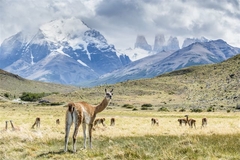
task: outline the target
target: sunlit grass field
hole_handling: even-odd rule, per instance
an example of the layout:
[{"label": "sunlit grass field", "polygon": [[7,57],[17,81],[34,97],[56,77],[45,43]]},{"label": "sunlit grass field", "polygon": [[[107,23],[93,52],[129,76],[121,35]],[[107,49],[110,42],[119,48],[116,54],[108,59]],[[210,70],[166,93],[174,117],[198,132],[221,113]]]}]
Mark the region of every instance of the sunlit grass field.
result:
[{"label": "sunlit grass field", "polygon": [[[83,142],[82,129],[79,130],[76,153],[72,153],[72,137],[70,136],[68,148],[69,152],[63,153],[65,130],[64,132],[65,120],[65,114],[66,108],[62,106],[37,106],[33,104],[24,104],[26,105],[4,103],[0,105],[0,159],[96,159],[175,159],[239,159],[240,155],[240,112],[204,112],[200,113],[184,112],[168,112],[146,111],[135,111],[123,109],[118,107],[111,109],[107,109],[97,115],[97,118],[104,117],[106,126],[98,125],[93,132],[93,149],[83,149]],[[188,126],[179,126],[177,118],[183,118],[187,114],[191,118],[197,119],[196,129]],[[10,124],[8,126],[8,130],[4,132],[5,122],[6,121],[12,120],[14,124],[21,131],[12,131]],[[41,117],[41,124],[40,128],[31,129],[36,117]],[[208,119],[208,126],[201,129],[201,119],[206,116]],[[151,118],[157,118],[159,121],[159,126],[151,126]],[[113,116],[116,120],[115,126],[110,126],[110,120]],[[56,125],[56,119],[60,119],[60,125]],[[72,136],[73,126],[70,132]]]}]

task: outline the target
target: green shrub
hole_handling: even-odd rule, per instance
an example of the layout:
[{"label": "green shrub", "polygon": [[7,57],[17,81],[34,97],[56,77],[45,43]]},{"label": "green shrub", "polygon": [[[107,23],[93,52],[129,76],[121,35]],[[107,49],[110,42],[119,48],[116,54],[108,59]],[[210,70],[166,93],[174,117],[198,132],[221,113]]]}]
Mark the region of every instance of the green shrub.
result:
[{"label": "green shrub", "polygon": [[137,111],[138,109],[137,108],[133,108],[132,111]]},{"label": "green shrub", "polygon": [[178,111],[180,112],[185,112],[186,110],[187,109],[183,108]]},{"label": "green shrub", "polygon": [[152,104],[144,104],[140,107],[152,107]]},{"label": "green shrub", "polygon": [[240,109],[240,104],[237,104],[236,107],[236,109]]},{"label": "green shrub", "polygon": [[34,102],[45,96],[49,95],[49,93],[43,93],[45,92],[41,93],[37,93],[23,92],[21,96],[19,98],[24,101],[29,101]]},{"label": "green shrub", "polygon": [[52,106],[56,106],[64,104],[64,102],[53,102],[49,104]]},{"label": "green shrub", "polygon": [[193,108],[195,109],[191,109],[191,112],[202,112],[202,109],[198,108]]},{"label": "green shrub", "polygon": [[125,108],[130,109],[134,108],[134,106],[129,104],[125,104],[121,107]]},{"label": "green shrub", "polygon": [[153,110],[152,105],[153,104],[144,104],[141,106],[141,110]]},{"label": "green shrub", "polygon": [[151,107],[147,107],[143,106],[145,107],[141,107],[141,110],[153,110],[153,108]]},{"label": "green shrub", "polygon": [[10,96],[10,94],[8,93],[4,93],[4,97],[9,98]]},{"label": "green shrub", "polygon": [[157,110],[160,111],[169,112],[169,111],[166,107],[162,107]]},{"label": "green shrub", "polygon": [[167,94],[171,95],[176,94],[172,91]]},{"label": "green shrub", "polygon": [[207,112],[214,112],[215,109],[211,106],[207,109]]}]

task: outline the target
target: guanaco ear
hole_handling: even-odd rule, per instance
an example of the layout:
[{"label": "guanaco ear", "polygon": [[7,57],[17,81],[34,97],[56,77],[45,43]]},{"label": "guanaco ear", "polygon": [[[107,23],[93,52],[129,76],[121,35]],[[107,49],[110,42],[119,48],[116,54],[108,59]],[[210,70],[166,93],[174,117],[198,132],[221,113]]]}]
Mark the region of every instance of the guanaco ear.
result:
[{"label": "guanaco ear", "polygon": [[107,93],[107,89],[105,87],[105,93]]},{"label": "guanaco ear", "polygon": [[109,92],[113,92],[113,88],[112,90]]}]

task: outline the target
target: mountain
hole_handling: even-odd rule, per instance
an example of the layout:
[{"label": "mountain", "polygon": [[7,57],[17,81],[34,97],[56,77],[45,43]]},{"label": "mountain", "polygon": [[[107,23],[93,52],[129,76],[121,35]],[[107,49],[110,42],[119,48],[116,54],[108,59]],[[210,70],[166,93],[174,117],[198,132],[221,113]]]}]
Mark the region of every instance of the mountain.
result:
[{"label": "mountain", "polygon": [[170,36],[166,46],[164,46],[164,50],[169,51],[175,51],[180,49],[179,45],[179,41],[178,41],[177,37],[174,37]]},{"label": "mountain", "polygon": [[153,48],[150,44],[149,45],[144,35],[138,35],[133,49],[131,48],[130,48],[123,50],[118,50],[118,52],[124,55],[130,56],[129,57],[131,61],[136,61],[149,56],[160,53],[161,52],[172,52],[177,50],[180,49],[179,46],[179,42],[177,38],[178,37],[174,37],[170,36],[167,42],[165,40],[165,36],[162,34],[157,34],[155,37]]},{"label": "mountain", "polygon": [[142,35],[138,35],[136,39],[136,40],[134,48],[139,48],[149,51],[153,50],[152,49],[151,45],[148,44],[144,36]]},{"label": "mountain", "polygon": [[80,84],[86,81],[92,80],[99,77],[100,75],[105,74],[122,67],[122,66],[131,62],[128,56],[117,52],[114,46],[107,43],[107,41],[101,33],[91,28],[79,19],[75,18],[70,18],[68,19],[63,19],[52,21],[41,26],[35,31],[22,31],[5,40],[1,45],[0,68],[10,72],[34,80],[38,80],[66,84]]},{"label": "mountain", "polygon": [[199,38],[186,38],[183,43],[182,48],[186,47],[196,42],[208,42],[208,39],[204,38],[206,37],[203,37]]},{"label": "mountain", "polygon": [[229,45],[223,40],[213,40],[215,41],[203,42],[197,42],[190,45],[175,52],[162,52],[139,60],[131,63],[127,65],[123,68],[119,69],[100,77],[98,80],[93,82],[92,84],[104,84],[108,83],[112,84],[113,83],[120,82],[128,80],[144,78],[151,78],[167,72],[169,72],[180,69],[186,67],[193,66],[197,65],[210,64],[221,62],[240,53],[240,48],[233,47]]},{"label": "mountain", "polygon": [[158,34],[156,35],[155,36],[154,45],[153,49],[155,52],[159,52],[163,50],[164,50],[164,46],[166,42],[165,41],[165,36],[162,34]]},{"label": "mountain", "polygon": [[119,82],[123,82],[123,81],[139,79],[149,77],[148,74],[148,70],[155,64],[172,54],[172,52],[170,52],[162,51],[162,52],[143,58],[128,64],[122,68],[114,71],[110,73],[106,74],[102,76],[98,79],[94,81],[87,84],[89,86],[99,85],[106,84],[110,83],[111,84]]}]

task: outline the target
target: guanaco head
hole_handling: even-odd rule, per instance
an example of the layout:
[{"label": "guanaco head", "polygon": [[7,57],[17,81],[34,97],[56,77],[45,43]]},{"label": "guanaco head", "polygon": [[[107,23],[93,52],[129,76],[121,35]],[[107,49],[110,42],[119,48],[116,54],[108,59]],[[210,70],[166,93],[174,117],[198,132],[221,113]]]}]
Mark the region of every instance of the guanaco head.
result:
[{"label": "guanaco head", "polygon": [[113,89],[109,92],[108,93],[107,89],[105,89],[106,97],[107,98],[111,99],[113,95]]}]

